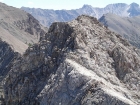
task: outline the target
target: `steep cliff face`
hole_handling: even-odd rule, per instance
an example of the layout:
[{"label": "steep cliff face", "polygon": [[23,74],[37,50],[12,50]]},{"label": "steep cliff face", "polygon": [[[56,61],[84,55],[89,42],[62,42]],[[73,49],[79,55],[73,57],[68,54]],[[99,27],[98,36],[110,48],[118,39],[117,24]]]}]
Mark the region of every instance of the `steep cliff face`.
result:
[{"label": "steep cliff face", "polygon": [[1,82],[5,80],[4,79],[9,71],[11,68],[12,70],[13,63],[16,59],[17,61],[20,56],[20,54],[16,52],[14,52],[13,47],[8,44],[0,39],[0,105],[5,105],[4,102],[5,102],[3,98],[4,98],[4,97],[3,82]]},{"label": "steep cliff face", "polygon": [[0,38],[4,41],[5,41],[9,44],[13,46],[14,50],[15,51],[20,53],[24,53],[26,49],[27,49],[29,44],[37,43],[42,35],[43,35],[47,32],[47,28],[45,28],[41,25],[39,23],[34,17],[27,13],[21,10],[20,9],[5,5],[6,4],[0,3],[0,34]]},{"label": "steep cliff face", "polygon": [[118,105],[140,105],[140,92],[139,94],[140,88],[140,75],[139,71],[140,65],[140,51],[129,44],[126,40],[122,39],[119,35],[112,32],[98,22],[95,18],[83,15],[76,19],[71,22],[63,23],[53,23],[45,37],[37,44],[29,48],[25,53],[22,58],[18,60],[13,62],[13,66],[5,79],[5,99],[7,104],[14,105],[19,105],[17,104],[26,105],[59,105],[57,104],[66,105]]},{"label": "steep cliff face", "polygon": [[8,73],[8,70],[10,70],[12,66],[12,60],[13,62],[15,58],[16,60],[16,58],[19,54],[13,51],[12,46],[8,45],[5,41],[4,43],[0,38],[0,76],[3,76]]}]

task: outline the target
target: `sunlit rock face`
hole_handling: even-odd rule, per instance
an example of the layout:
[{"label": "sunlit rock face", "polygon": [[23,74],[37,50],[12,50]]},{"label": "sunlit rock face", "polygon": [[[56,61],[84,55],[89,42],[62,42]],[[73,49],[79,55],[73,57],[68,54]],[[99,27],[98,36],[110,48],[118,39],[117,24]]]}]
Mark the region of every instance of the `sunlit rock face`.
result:
[{"label": "sunlit rock face", "polygon": [[53,23],[50,27],[47,34],[45,35],[39,43],[32,46],[27,50],[21,59],[14,61],[14,64],[12,68],[5,79],[5,83],[4,87],[5,91],[5,99],[7,104],[14,105],[74,105],[140,105],[140,82],[140,51],[132,46],[125,40],[119,35],[111,31],[97,21],[97,19],[89,16],[82,15],[76,19],[70,22],[61,22]]}]

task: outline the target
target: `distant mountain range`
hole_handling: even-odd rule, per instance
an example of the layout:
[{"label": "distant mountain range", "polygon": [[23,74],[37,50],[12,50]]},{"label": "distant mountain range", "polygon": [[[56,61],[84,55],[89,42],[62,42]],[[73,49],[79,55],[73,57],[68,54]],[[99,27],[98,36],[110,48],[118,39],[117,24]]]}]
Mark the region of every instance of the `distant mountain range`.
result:
[{"label": "distant mountain range", "polygon": [[129,41],[131,44],[139,48],[140,48],[140,16],[130,17],[121,17],[117,15],[108,13],[109,14],[106,14],[99,19],[100,23],[101,22],[111,30],[119,34]]},{"label": "distant mountain range", "polygon": [[42,25],[46,26],[50,26],[53,22],[57,22],[70,21],[74,19],[78,16],[82,14],[83,14],[96,17],[98,19],[102,17],[104,15],[102,14],[111,13],[124,17],[131,17],[140,15],[140,8],[138,4],[136,3],[131,3],[130,5],[123,3],[117,3],[115,4],[110,4],[103,8],[96,8],[89,5],[84,5],[82,8],[69,10],[60,10],[46,9],[34,8],[22,7],[21,9],[31,14],[38,20],[39,20]]}]

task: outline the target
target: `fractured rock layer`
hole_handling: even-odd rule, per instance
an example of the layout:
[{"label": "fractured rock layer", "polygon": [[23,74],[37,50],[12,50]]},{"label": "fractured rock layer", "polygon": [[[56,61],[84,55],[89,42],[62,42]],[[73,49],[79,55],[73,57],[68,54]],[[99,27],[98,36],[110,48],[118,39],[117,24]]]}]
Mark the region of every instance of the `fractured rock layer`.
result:
[{"label": "fractured rock layer", "polygon": [[61,22],[52,24],[44,38],[40,42],[40,43],[33,46],[28,49],[23,56],[19,61],[14,61],[14,65],[8,74],[6,78],[4,87],[5,91],[5,99],[7,104],[14,105],[19,105],[17,104],[26,105],[59,105],[57,104],[66,105],[126,105],[140,105],[140,82],[139,84],[140,78],[140,51],[132,46],[125,40],[119,35],[115,33],[110,31],[105,27],[98,22],[96,18],[91,17],[83,15],[76,19],[71,22],[63,23]]}]

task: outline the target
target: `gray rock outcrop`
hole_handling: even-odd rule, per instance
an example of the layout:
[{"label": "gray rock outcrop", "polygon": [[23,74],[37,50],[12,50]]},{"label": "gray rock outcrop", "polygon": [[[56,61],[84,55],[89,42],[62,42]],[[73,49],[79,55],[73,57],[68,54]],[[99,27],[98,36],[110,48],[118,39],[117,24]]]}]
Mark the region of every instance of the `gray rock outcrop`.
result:
[{"label": "gray rock outcrop", "polygon": [[5,79],[4,86],[5,94],[5,98],[7,105],[72,105],[139,105],[140,103],[140,51],[136,48],[132,46],[125,40],[119,35],[111,31],[99,23],[96,18],[88,16],[83,15],[70,22],[64,22],[53,23],[50,27],[47,34],[42,39],[39,44],[34,45],[27,50],[21,59],[14,61],[13,64],[14,64]]}]

